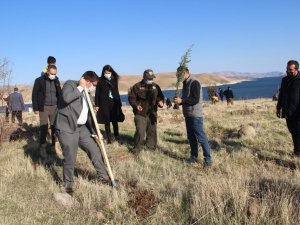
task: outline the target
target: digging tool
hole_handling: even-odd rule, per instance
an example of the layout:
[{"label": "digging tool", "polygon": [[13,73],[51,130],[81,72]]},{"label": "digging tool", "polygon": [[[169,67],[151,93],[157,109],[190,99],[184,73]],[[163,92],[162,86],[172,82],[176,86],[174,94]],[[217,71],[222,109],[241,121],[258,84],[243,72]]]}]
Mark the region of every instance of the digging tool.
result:
[{"label": "digging tool", "polygon": [[85,87],[84,90],[88,104],[90,110],[92,115],[93,121],[95,125],[98,138],[96,141],[101,151],[101,153],[103,157],[108,170],[108,173],[110,177],[112,183],[112,187],[116,187],[116,182],[113,175],[108,158],[106,153],[105,146],[104,146],[102,134],[100,132],[99,128],[95,114],[92,103],[91,102],[89,94],[87,89]]}]

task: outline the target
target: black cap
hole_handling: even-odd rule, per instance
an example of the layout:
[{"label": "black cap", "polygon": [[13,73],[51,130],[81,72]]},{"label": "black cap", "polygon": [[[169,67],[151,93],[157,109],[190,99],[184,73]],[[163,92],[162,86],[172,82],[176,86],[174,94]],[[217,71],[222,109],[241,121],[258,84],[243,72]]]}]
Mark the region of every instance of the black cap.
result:
[{"label": "black cap", "polygon": [[149,80],[153,80],[153,78],[157,78],[156,77],[153,72],[153,70],[149,69],[148,69],[144,71],[143,76]]}]

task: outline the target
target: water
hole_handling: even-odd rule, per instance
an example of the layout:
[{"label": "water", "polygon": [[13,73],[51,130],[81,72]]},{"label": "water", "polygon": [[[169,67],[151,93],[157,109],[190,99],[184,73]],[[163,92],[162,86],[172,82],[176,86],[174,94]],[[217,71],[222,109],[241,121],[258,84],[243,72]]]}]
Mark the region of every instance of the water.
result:
[{"label": "water", "polygon": [[[232,90],[234,95],[234,99],[244,99],[267,98],[272,98],[272,97],[278,89],[280,86],[282,77],[269,77],[267,78],[262,78],[256,79],[252,81],[245,81],[240,83],[228,85],[222,85],[217,87],[217,88],[221,87],[224,92],[226,90],[228,86],[230,86]],[[167,91],[163,91],[163,94],[168,98],[173,98],[175,91],[173,90],[165,90]],[[207,87],[203,87],[202,89],[203,93],[203,98],[205,101],[209,101],[208,96]],[[122,95],[121,98],[122,102],[128,104],[128,96],[126,95]]]},{"label": "water", "polygon": [[[270,77],[266,78],[262,78],[256,79],[252,81],[245,81],[240,83],[229,85],[222,85],[217,88],[221,87],[224,92],[226,90],[228,86],[230,86],[232,90],[234,95],[234,99],[244,99],[267,98],[271,98],[280,86],[282,77]],[[173,98],[175,91],[173,90],[167,90],[162,92],[167,98]],[[210,100],[208,98],[207,87],[203,87],[203,99],[206,101]],[[121,100],[123,104],[124,105],[128,104],[128,96],[126,95],[121,95]],[[32,104],[25,104],[25,107],[26,111],[32,109]],[[4,113],[5,111],[5,107],[0,107],[0,112]]]}]

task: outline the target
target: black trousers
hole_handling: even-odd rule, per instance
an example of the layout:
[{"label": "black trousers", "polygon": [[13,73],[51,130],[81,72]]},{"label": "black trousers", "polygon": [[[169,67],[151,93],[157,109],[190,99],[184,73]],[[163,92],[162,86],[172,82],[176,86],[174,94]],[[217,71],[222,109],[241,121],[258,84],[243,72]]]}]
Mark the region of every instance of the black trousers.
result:
[{"label": "black trousers", "polygon": [[286,120],[287,126],[290,133],[291,133],[294,146],[294,154],[299,155],[300,155],[300,120],[299,118],[295,118],[287,117]]},{"label": "black trousers", "polygon": [[22,124],[22,120],[23,122],[22,117],[22,111],[12,111],[12,123],[15,123],[15,118],[16,116],[19,123],[20,124]]},{"label": "black trousers", "polygon": [[[110,142],[112,141],[112,137],[111,132],[110,123],[106,124],[105,125],[105,131],[107,135],[108,141]],[[119,136],[119,131],[118,122],[111,122],[113,126],[114,136],[117,137]]]}]

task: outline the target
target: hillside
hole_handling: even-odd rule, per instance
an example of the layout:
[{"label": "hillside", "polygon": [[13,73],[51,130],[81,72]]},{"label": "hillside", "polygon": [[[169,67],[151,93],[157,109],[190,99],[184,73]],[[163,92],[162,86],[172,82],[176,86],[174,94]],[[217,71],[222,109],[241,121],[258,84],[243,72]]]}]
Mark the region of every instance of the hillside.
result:
[{"label": "hillside", "polygon": [[[245,78],[230,77],[226,77],[221,75],[203,74],[193,74],[201,81],[202,85],[209,85],[230,83],[234,83],[246,80],[250,80]],[[155,82],[159,84],[162,89],[162,90],[173,89],[174,89],[174,85],[176,82],[176,77],[175,73],[169,72],[171,73],[161,73],[157,74],[157,79],[156,77]],[[122,75],[124,76],[120,76],[119,86],[119,90],[121,94],[126,94],[131,86],[138,82],[142,79],[142,76],[132,75]],[[23,95],[25,103],[26,102],[31,102],[32,86],[28,85],[18,85],[20,91]],[[63,84],[64,81],[60,82]],[[13,89],[12,87],[11,90]]]},{"label": "hillside", "polygon": [[[82,151],[78,152],[76,167],[75,192],[74,196],[80,204],[70,208],[61,206],[53,200],[53,193],[62,191],[62,169],[59,164],[46,168],[39,164],[37,155],[38,147],[38,117],[31,113],[24,113],[25,121],[34,127],[29,126],[15,132],[12,137],[15,141],[2,143],[0,154],[0,224],[12,225],[19,224],[107,224],[228,224],[236,225],[245,224],[264,224],[268,225],[281,224],[296,225],[300,223],[300,190],[299,177],[300,159],[292,156],[292,141],[284,121],[275,117],[275,103],[268,99],[255,99],[257,100],[236,101],[232,107],[227,107],[225,103],[214,105],[204,104],[204,125],[212,149],[213,165],[207,172],[202,169],[201,147],[199,154],[201,163],[194,165],[186,164],[190,150],[186,137],[185,123],[181,111],[160,109],[158,113],[158,137],[159,147],[156,152],[143,151],[138,159],[128,151],[132,148],[133,136],[135,129],[131,107],[123,107],[127,119],[120,124],[121,144],[115,143],[106,147],[115,177],[118,181],[118,187],[114,190],[110,187],[95,183],[95,172],[87,156]],[[253,136],[242,135],[239,131],[242,125],[250,125],[256,130]],[[17,127],[10,125],[5,125],[6,130],[14,131]]]}]

